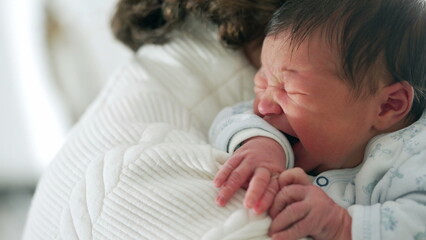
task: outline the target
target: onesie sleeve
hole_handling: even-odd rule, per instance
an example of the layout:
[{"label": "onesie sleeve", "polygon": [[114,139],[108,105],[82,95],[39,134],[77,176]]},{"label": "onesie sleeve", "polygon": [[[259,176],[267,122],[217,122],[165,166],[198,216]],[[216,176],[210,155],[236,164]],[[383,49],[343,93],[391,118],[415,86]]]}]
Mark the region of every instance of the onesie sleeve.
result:
[{"label": "onesie sleeve", "polygon": [[258,136],[262,136],[271,138],[278,142],[283,148],[286,155],[286,169],[294,167],[294,158],[291,146],[285,135],[258,116],[253,113],[252,107],[253,101],[246,101],[224,109],[217,115],[210,128],[209,133],[209,140],[214,147],[232,154],[240,144],[251,137]]},{"label": "onesie sleeve", "polygon": [[[422,239],[426,239],[426,205],[413,199],[404,198],[394,201],[390,201],[380,204],[380,203],[369,206],[359,205],[353,205],[348,210],[352,218],[352,240],[366,240],[364,239],[379,240]],[[411,197],[418,198],[425,198],[424,194],[422,196],[415,194]]]},{"label": "onesie sleeve", "polygon": [[[371,204],[356,204],[347,209],[352,218],[352,240],[365,239],[391,240],[408,239],[426,239],[426,168],[424,150],[409,159],[404,159],[401,164],[396,164],[377,179],[363,185],[359,190],[364,192],[358,195],[360,199],[368,195],[368,200]],[[375,165],[376,169],[380,169],[386,162]],[[401,148],[402,156],[406,149]],[[391,153],[391,151],[386,152]]]}]

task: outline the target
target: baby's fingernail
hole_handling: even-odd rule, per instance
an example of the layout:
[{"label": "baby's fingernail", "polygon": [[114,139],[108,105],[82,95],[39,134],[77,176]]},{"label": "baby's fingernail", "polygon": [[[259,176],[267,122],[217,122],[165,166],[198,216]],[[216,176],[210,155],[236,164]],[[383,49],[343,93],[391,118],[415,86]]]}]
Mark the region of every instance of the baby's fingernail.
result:
[{"label": "baby's fingernail", "polygon": [[252,208],[254,206],[254,202],[251,200],[247,201],[245,203],[246,208]]},{"label": "baby's fingernail", "polygon": [[218,196],[217,198],[216,196],[215,202],[220,206],[224,206],[224,201],[223,197]]},{"label": "baby's fingernail", "polygon": [[254,207],[254,212],[258,215],[260,215],[264,212],[260,210],[261,209],[255,208]]},{"label": "baby's fingernail", "polygon": [[214,186],[218,188],[220,187],[219,180],[218,179],[214,179],[213,182]]},{"label": "baby's fingernail", "polygon": [[253,210],[254,208],[255,213],[259,215],[263,213],[263,212],[260,208],[260,202],[259,202],[254,206]]}]

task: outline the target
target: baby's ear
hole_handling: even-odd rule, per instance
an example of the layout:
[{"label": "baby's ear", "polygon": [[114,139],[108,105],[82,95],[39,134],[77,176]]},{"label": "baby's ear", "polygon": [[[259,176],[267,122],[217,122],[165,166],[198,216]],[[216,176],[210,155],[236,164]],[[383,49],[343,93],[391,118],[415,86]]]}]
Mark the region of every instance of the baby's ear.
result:
[{"label": "baby's ear", "polygon": [[406,81],[397,82],[383,88],[379,94],[382,100],[379,112],[375,126],[377,130],[383,131],[387,129],[390,129],[396,124],[405,118],[411,109],[414,95],[414,90],[412,86]]}]

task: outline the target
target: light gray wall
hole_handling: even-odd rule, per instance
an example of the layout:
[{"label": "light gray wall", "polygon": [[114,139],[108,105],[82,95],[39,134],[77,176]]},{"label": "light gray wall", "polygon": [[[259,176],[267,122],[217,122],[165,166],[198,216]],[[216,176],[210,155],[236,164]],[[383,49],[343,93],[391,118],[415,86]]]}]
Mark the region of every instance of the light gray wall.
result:
[{"label": "light gray wall", "polygon": [[34,185],[65,139],[67,133],[97,94],[113,72],[131,56],[131,52],[113,38],[109,28],[109,22],[116,0],[15,0],[13,1],[0,1],[0,188],[7,187]]}]

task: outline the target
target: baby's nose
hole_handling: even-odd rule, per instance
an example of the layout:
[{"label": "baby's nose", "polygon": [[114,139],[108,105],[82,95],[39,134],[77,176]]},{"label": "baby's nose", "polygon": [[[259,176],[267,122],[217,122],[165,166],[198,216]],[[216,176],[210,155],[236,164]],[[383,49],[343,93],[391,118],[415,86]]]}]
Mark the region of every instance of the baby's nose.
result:
[{"label": "baby's nose", "polygon": [[258,106],[257,107],[260,114],[264,116],[269,115],[278,115],[282,113],[283,113],[283,111],[280,105],[276,103],[276,102],[272,97],[268,96],[263,96],[265,97],[260,98],[258,102]]}]

